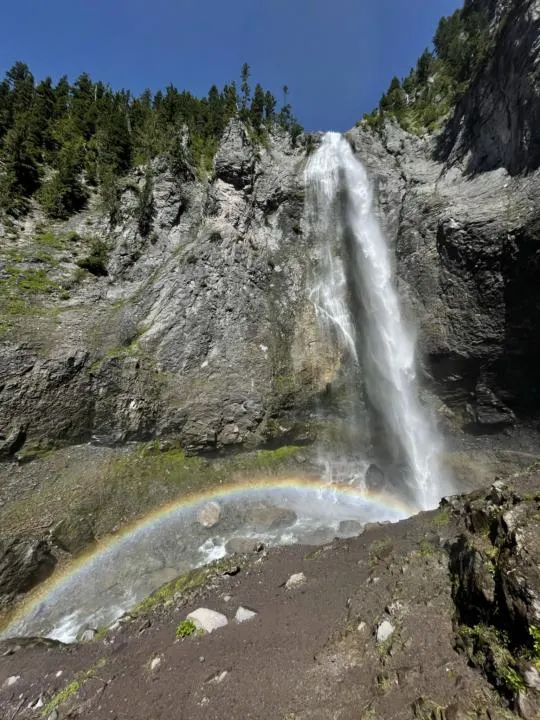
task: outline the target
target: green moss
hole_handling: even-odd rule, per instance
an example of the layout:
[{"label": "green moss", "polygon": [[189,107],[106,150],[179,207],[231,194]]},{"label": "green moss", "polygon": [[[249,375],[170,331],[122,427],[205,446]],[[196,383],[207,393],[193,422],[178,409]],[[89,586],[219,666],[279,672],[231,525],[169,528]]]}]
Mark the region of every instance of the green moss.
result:
[{"label": "green moss", "polygon": [[87,670],[81,673],[78,673],[74,679],[66,685],[66,687],[51,698],[44,706],[41,711],[41,717],[47,717],[60,706],[65,703],[79,691],[86,682],[96,675],[96,672],[106,664],[105,657],[99,660]]},{"label": "green moss", "polygon": [[177,638],[184,638],[196,634],[197,628],[194,622],[187,619],[180,622],[176,629],[175,633]]},{"label": "green moss", "polygon": [[369,567],[374,567],[382,560],[388,557],[391,553],[393,549],[392,541],[390,537],[386,536],[372,543],[369,549]]},{"label": "green moss", "polygon": [[501,692],[512,695],[525,688],[525,683],[517,668],[518,662],[510,651],[508,637],[503,632],[490,625],[478,624],[472,627],[466,626],[461,626],[458,631],[464,643],[467,653],[472,664],[482,669],[486,675]]},{"label": "green moss", "polygon": [[419,545],[419,551],[421,556],[425,558],[429,557],[433,555],[435,551],[435,549],[431,541],[427,540],[429,539],[425,537],[420,540]]},{"label": "green moss", "polygon": [[433,524],[440,528],[445,526],[449,524],[450,518],[450,513],[446,510],[442,509],[437,511],[433,517]]},{"label": "green moss", "polygon": [[174,580],[164,585],[130,611],[132,615],[150,611],[158,606],[168,605],[173,602],[175,596],[194,591],[206,585],[213,577],[238,567],[239,563],[238,558],[227,557],[202,567],[191,570],[181,575]]}]

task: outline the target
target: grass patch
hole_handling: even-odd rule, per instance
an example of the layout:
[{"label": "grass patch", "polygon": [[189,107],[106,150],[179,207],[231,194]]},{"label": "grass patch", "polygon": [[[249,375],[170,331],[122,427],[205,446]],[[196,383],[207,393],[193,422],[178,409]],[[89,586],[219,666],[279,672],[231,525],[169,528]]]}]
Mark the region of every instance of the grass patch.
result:
[{"label": "grass patch", "polygon": [[77,674],[75,678],[62,690],[52,697],[44,706],[41,712],[41,717],[48,717],[54,711],[76,694],[77,694],[84,684],[96,675],[97,671],[106,664],[105,657],[99,660],[87,670]]},{"label": "grass patch", "polygon": [[370,544],[369,552],[369,567],[375,567],[380,561],[389,557],[393,550],[393,546],[391,538],[386,536]]},{"label": "grass patch", "polygon": [[238,567],[239,561],[237,557],[226,557],[205,566],[191,570],[181,575],[177,578],[161,587],[131,610],[129,614],[137,614],[147,612],[159,606],[167,605],[173,602],[175,596],[191,592],[205,586],[209,580],[218,575]]},{"label": "grass patch", "polygon": [[195,624],[192,620],[186,619],[179,623],[179,624],[176,628],[175,634],[178,639],[188,637],[197,633],[197,628]]}]

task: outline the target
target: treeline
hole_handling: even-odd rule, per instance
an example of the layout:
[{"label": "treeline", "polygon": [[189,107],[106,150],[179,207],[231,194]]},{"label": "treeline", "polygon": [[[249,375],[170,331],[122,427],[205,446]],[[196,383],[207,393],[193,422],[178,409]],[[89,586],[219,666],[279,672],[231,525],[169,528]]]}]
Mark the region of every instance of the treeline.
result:
[{"label": "treeline", "polygon": [[402,82],[398,77],[393,77],[387,92],[382,95],[378,108],[364,116],[363,120],[372,127],[380,128],[385,116],[394,116],[404,129],[414,132],[437,129],[441,121],[466,90],[492,50],[494,33],[490,27],[489,18],[485,12],[475,10],[469,5],[441,19],[433,39],[433,51],[426,49],[419,59],[416,66]]},{"label": "treeline", "polygon": [[6,74],[0,85],[0,211],[16,217],[27,212],[30,198],[35,197],[50,218],[65,218],[83,207],[92,188],[99,190],[105,206],[112,210],[116,203],[119,190],[118,180],[134,166],[149,165],[153,158],[162,155],[179,178],[202,177],[209,171],[223,131],[231,118],[238,116],[247,124],[254,142],[264,142],[270,128],[277,124],[289,132],[294,144],[303,129],[293,116],[286,85],[282,105],[278,112],[276,98],[258,83],[252,91],[249,65],[242,66],[240,92],[235,82],[228,83],[220,91],[214,84],[204,98],[198,98],[171,85],[155,94],[148,89],[136,98],[128,90],[114,91],[106,83],[93,81],[88,74],[82,74],[72,85],[64,75],[56,84],[48,77],[38,83],[25,63],[17,62]]}]

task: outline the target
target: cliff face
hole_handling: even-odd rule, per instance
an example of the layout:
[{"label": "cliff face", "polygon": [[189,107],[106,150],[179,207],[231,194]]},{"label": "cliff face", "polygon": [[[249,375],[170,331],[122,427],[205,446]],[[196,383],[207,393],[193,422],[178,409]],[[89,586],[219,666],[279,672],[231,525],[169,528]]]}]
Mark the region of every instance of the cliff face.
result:
[{"label": "cliff face", "polygon": [[[255,147],[242,125],[234,121],[224,135],[209,182],[178,181],[158,162],[154,166],[152,231],[143,238],[136,222],[137,197],[144,182],[142,173],[131,178],[122,196],[118,220],[112,228],[95,203],[65,226],[49,227],[47,254],[43,252],[42,218],[34,211],[23,228],[3,228],[0,275],[10,294],[0,337],[0,455],[9,456],[21,449],[90,440],[107,444],[154,437],[177,438],[188,448],[209,450],[313,434],[305,422],[332,382],[339,387],[340,353],[319,331],[309,292],[316,270],[316,250],[311,247],[303,216],[306,147],[293,148],[286,136],[273,135],[267,147]],[[461,101],[441,136],[419,138],[386,121],[380,135],[360,126],[347,135],[374,182],[381,220],[395,249],[401,294],[417,325],[425,372],[444,401],[461,409],[461,423],[486,430],[514,423],[516,414],[536,412],[540,402],[540,342],[537,331],[540,319],[538,234],[540,227],[538,203],[540,153],[538,75],[540,3],[474,0],[470,4],[487,12],[493,23],[493,53]],[[75,268],[92,237],[104,238],[108,247],[107,276],[96,277]],[[29,282],[44,274],[53,281],[42,288]]]},{"label": "cliff face", "polygon": [[378,139],[359,127],[348,134],[359,156],[370,169],[379,188],[380,211],[389,236],[395,244],[398,273],[411,311],[420,323],[420,344],[426,369],[447,401],[467,406],[467,417],[475,428],[498,428],[514,421],[513,411],[521,413],[537,412],[540,395],[540,347],[537,330],[540,317],[540,301],[536,290],[540,274],[538,193],[540,182],[538,173],[539,113],[538,67],[540,3],[471,2],[478,9],[485,9],[494,21],[494,52],[459,104],[444,133],[436,138],[415,138],[388,121]]},{"label": "cliff face", "polygon": [[[109,443],[159,436],[179,438],[187,448],[209,449],[242,443],[259,443],[292,430],[287,418],[291,404],[298,413],[324,388],[332,353],[320,344],[314,312],[306,296],[309,250],[302,235],[303,193],[301,185],[304,151],[293,149],[285,136],[272,137],[268,148],[255,148],[240,123],[230,125],[216,157],[214,175],[210,183],[178,182],[157,164],[154,168],[154,214],[152,234],[144,239],[133,216],[143,176],[133,178],[122,197],[119,222],[111,228],[95,206],[72,220],[67,227],[52,227],[53,248],[44,262],[38,215],[34,215],[22,232],[5,233],[5,268],[16,251],[24,259],[17,267],[24,286],[27,268],[38,267],[69,291],[53,301],[33,296],[28,311],[21,314],[17,305],[0,341],[0,425],[4,454],[30,445],[87,440]],[[78,270],[73,262],[85,252],[86,237],[105,237],[109,249],[108,276],[96,277]],[[76,232],[78,238],[65,241],[67,231]],[[79,284],[69,278],[76,274],[85,276]]]}]

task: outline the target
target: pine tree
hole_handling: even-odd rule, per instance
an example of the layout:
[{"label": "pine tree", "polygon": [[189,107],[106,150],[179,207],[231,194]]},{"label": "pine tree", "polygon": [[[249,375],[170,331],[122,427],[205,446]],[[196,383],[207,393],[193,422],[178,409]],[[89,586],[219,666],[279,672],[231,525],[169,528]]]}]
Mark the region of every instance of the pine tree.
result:
[{"label": "pine tree", "polygon": [[261,85],[257,84],[255,87],[250,114],[252,124],[257,128],[261,127],[263,123],[265,108],[265,99],[266,101],[265,93]]},{"label": "pine tree", "polygon": [[250,98],[250,88],[249,84],[250,72],[250,67],[248,63],[244,63],[241,70],[241,82],[242,104],[243,109],[247,108]]}]

